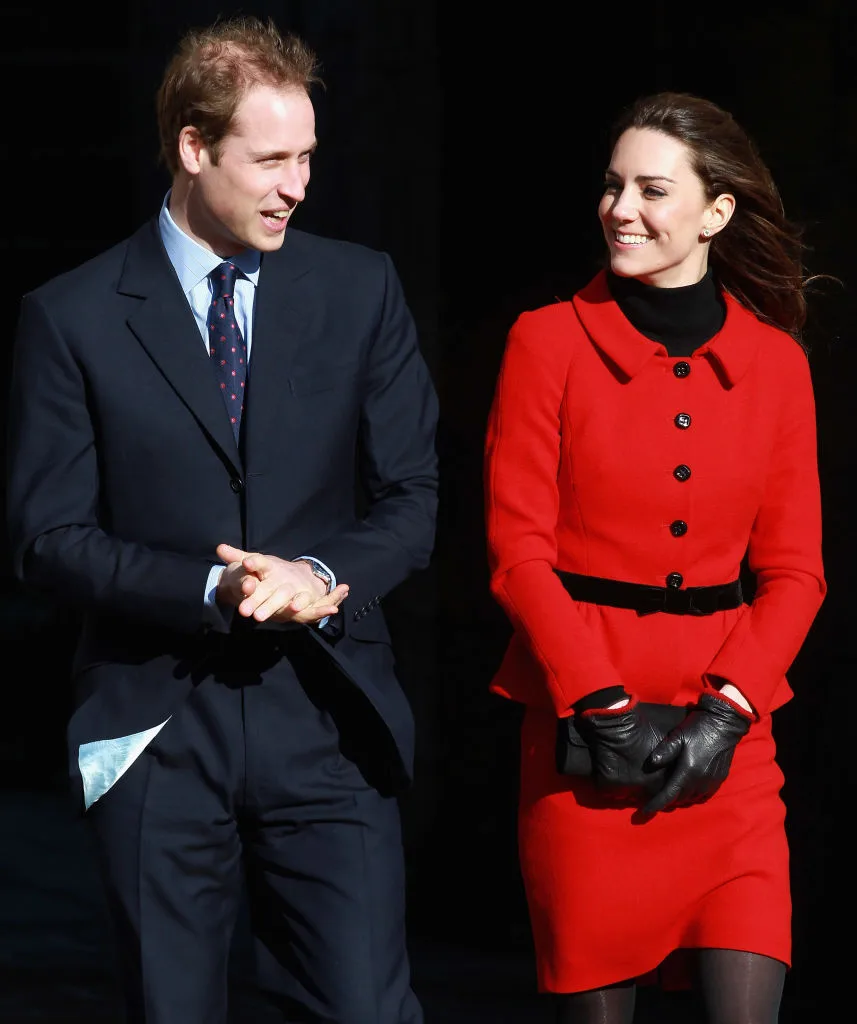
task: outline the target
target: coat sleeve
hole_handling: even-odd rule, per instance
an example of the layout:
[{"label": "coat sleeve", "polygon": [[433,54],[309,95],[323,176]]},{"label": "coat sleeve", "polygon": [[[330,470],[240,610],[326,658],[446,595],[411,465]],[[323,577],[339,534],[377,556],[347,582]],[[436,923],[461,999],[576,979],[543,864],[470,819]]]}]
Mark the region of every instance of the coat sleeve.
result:
[{"label": "coat sleeve", "polygon": [[7,521],[14,573],[26,585],[75,605],[98,609],[137,621],[192,633],[206,624],[203,598],[211,561],[126,541],[103,530],[99,510],[100,471],[96,433],[88,400],[88,380],[65,335],[36,295],[24,296],[15,337],[7,427]]},{"label": "coat sleeve", "polygon": [[748,547],[749,567],[756,576],[757,586],[753,602],[734,626],[704,675],[705,683],[718,687],[726,680],[739,688],[760,715],[771,709],[774,694],[802,645],[825,596],[821,539],[821,502],[818,470],[815,405],[808,360],[796,345],[781,365],[783,399],[780,405],[779,426],[762,502],[754,521]]},{"label": "coat sleeve", "polygon": [[569,366],[569,346],[578,327],[548,306],[547,310],[523,313],[509,331],[488,422],[484,471],[487,540],[491,591],[516,630],[523,636],[543,672],[551,699],[559,715],[567,715],[573,702],[592,691],[621,681],[603,643],[587,627],[553,569],[557,566],[556,524],[559,511],[558,477],[561,447],[561,408]]},{"label": "coat sleeve", "polygon": [[[356,620],[377,609],[380,599],[414,572],[429,565],[435,541],[438,495],[438,459],[436,448],[438,401],[434,383],[419,345],[415,321],[408,306],[399,276],[387,254],[377,263],[381,272],[377,278],[378,313],[372,334],[365,389],[361,397],[359,435],[357,439],[359,484],[365,507],[361,518],[353,526],[313,544],[309,553],[325,562],[351,590],[342,607],[339,626],[345,633],[351,631]],[[379,617],[369,615],[361,629],[371,629]]]}]

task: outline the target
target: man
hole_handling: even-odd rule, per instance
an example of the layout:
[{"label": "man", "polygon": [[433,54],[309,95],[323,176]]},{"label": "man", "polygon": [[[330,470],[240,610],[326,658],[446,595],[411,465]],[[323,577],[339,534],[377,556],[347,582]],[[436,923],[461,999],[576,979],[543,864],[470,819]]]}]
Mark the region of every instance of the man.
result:
[{"label": "man", "polygon": [[413,1024],[423,1017],[411,987],[405,943],[399,797],[413,767],[413,717],[397,678],[380,600],[431,557],[436,517],[436,397],[397,275],[388,256],[357,245],[311,236],[288,224],[305,195],[316,142],[311,87],[318,82],[316,57],[300,40],[249,17],[187,34],[166,70],[157,98],[162,153],[173,179],[159,214],[126,241],[23,297],[11,388],[8,510],[15,569],[21,581],[83,607],[83,627],[74,658],[75,708],[68,727],[71,775],[97,842],[118,942],[128,1021],[150,1024],[225,1023],[227,958],[242,887],[246,885],[261,987],[286,1020],[368,1024]]}]

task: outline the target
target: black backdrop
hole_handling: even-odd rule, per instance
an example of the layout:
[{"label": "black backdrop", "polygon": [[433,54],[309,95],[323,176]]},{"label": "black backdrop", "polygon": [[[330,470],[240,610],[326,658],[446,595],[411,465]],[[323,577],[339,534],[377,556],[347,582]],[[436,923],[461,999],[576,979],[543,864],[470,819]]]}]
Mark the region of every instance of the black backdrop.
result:
[{"label": "black backdrop", "polygon": [[[125,237],[158,207],[168,181],[156,161],[153,97],[162,67],[181,30],[231,12],[269,16],[304,35],[320,52],[327,89],[317,96],[319,150],[298,226],[388,250],[399,267],[441,397],[441,503],[437,548],[432,566],[400,589],[387,603],[419,729],[418,780],[405,808],[413,928],[428,934],[451,935],[486,948],[528,945],[528,934],[514,846],[518,711],[486,693],[509,632],[488,595],[482,524],[481,457],[484,425],[506,331],[517,312],[570,294],[590,277],[600,253],[596,208],[608,121],[634,96],[666,87],[699,92],[730,108],[755,137],[781,187],[787,211],[806,227],[810,268],[842,280],[814,309],[810,338],[818,407],[828,598],[789,677],[798,696],[776,716],[792,847],[795,908],[794,996],[819,1009],[835,998],[819,990],[847,972],[851,950],[834,945],[830,929],[854,913],[846,832],[854,777],[848,721],[856,665],[852,644],[855,503],[850,487],[855,458],[852,390],[857,360],[854,167],[857,156],[857,21],[847,0],[824,0],[786,15],[776,3],[744,3],[726,14],[667,3],[592,5],[589,11],[536,0],[503,15],[501,5],[397,0],[317,0],[236,4],[183,0],[160,7],[134,0],[104,8],[4,3],[2,52],[7,82],[3,144],[7,201],[1,228],[12,297]],[[0,620],[7,658],[20,657],[18,669],[7,668],[0,753],[6,785],[56,785],[64,761],[63,732],[68,707],[67,660],[74,617],[20,592],[4,560]],[[10,356],[15,307],[8,317],[4,357]]]}]

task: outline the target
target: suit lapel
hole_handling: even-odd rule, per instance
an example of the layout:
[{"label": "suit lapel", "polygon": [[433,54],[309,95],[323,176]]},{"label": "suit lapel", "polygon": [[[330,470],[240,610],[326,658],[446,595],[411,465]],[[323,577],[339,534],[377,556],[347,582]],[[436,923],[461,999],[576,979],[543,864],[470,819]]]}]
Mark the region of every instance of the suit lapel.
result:
[{"label": "suit lapel", "polygon": [[302,254],[299,241],[290,237],[292,229],[288,229],[285,244],[280,251],[263,255],[257,291],[246,401],[243,425],[245,450],[250,458],[273,442],[281,444],[284,399],[289,392],[289,375],[294,356],[300,346],[306,344],[312,332],[312,311],[316,303],[313,287],[314,275],[310,266]]},{"label": "suit lapel", "polygon": [[196,321],[160,239],[154,219],[138,231],[129,244],[128,254],[118,287],[119,292],[144,300],[128,319],[128,325],[168,381],[212,440],[223,452],[236,469],[240,469],[239,455]]}]

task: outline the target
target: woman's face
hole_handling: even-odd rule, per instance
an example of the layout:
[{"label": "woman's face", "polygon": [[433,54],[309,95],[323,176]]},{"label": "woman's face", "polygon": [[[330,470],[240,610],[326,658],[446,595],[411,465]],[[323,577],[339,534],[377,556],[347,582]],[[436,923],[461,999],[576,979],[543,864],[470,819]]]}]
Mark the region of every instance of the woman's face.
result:
[{"label": "woman's face", "polygon": [[605,177],[605,188],[598,210],[610,256],[612,270],[620,276],[637,278],[645,283],[660,287],[675,287],[693,284],[701,280],[707,270],[708,240],[701,232],[708,227],[712,235],[722,224],[714,208],[706,199],[701,181],[690,166],[689,151],[683,143],[657,130],[630,128],[617,140]]}]

